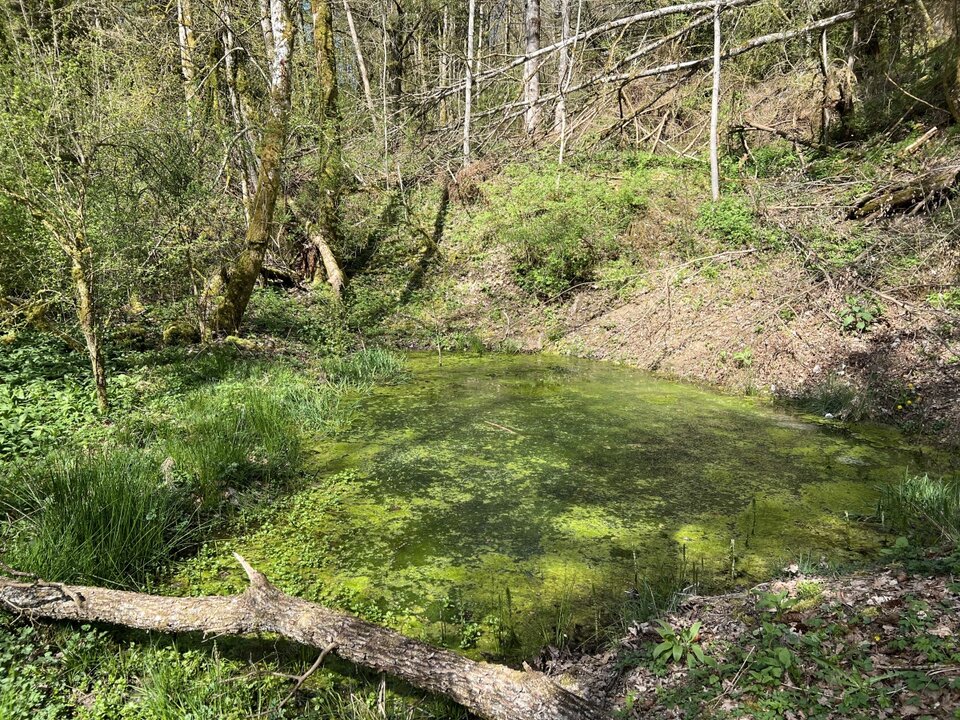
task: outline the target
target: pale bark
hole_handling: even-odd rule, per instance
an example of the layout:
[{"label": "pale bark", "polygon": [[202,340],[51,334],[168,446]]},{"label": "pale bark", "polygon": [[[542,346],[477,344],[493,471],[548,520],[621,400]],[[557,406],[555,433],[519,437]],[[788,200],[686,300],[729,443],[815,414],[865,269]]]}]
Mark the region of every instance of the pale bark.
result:
[{"label": "pale bark", "polygon": [[[440,86],[444,87],[450,82],[450,60],[449,51],[450,45],[449,41],[450,35],[450,20],[449,5],[445,3],[442,12],[442,22],[440,36],[439,73]],[[441,98],[439,108],[439,121],[441,126],[445,126],[448,121],[448,117],[447,102],[446,98]]]},{"label": "pale bark", "polygon": [[[692,2],[667,6],[622,17],[606,22],[584,31],[575,33],[565,40],[540,48],[532,53],[526,53],[503,65],[475,74],[475,83],[499,77],[512,69],[536,59],[557,51],[562,48],[614,30],[622,30],[634,24],[679,14],[714,8],[717,0],[699,0]],[[463,83],[459,82],[452,86],[438,89],[432,97],[436,99],[460,92],[463,88]],[[756,4],[760,0],[727,0],[722,3],[724,9]],[[809,27],[802,31],[807,32]]]},{"label": "pale bark", "polygon": [[720,200],[719,160],[718,155],[719,139],[718,135],[719,123],[719,110],[721,75],[721,3],[717,0],[714,10],[713,21],[714,29],[713,80],[711,102],[710,142],[711,184],[712,198],[715,203]]},{"label": "pale bark", "polygon": [[375,135],[379,134],[377,128],[377,114],[372,95],[369,78],[353,16],[348,0],[343,0],[343,5],[357,62],[358,69],[360,76],[366,105],[370,114],[371,120]]},{"label": "pale bark", "polygon": [[274,62],[274,53],[275,39],[274,30],[272,26],[272,8],[273,0],[259,0],[260,18],[260,24],[268,65],[272,66]]},{"label": "pale bark", "polygon": [[528,134],[533,134],[538,130],[541,116],[540,97],[540,64],[535,55],[540,49],[540,0],[526,0],[524,24],[525,34],[525,58],[523,74],[523,92],[526,105],[525,118],[525,129]]},{"label": "pale bark", "polygon": [[324,268],[326,280],[330,287],[336,301],[341,301],[346,278],[332,250],[326,240],[325,233],[321,232],[310,232],[310,241],[319,253]]},{"label": "pale bark", "polygon": [[465,91],[464,98],[463,143],[463,166],[469,165],[471,152],[471,124],[474,58],[474,26],[475,0],[469,0],[466,69]]},{"label": "pale bark", "polygon": [[180,56],[182,77],[188,123],[192,124],[193,120],[196,94],[197,93],[196,80],[195,50],[196,44],[193,26],[192,8],[189,0],[177,0],[178,22],[178,41]]},{"label": "pale bark", "polygon": [[232,27],[231,12],[228,4],[224,3],[220,11],[223,23],[222,41],[224,49],[223,71],[231,113],[231,119],[238,137],[237,144],[238,149],[236,154],[241,176],[241,188],[243,199],[245,219],[249,226],[251,203],[256,191],[256,181],[259,169],[255,151],[256,142],[246,108],[247,104],[242,96],[238,87],[239,57],[244,51],[237,46]]},{"label": "pale bark", "polygon": [[570,75],[572,61],[571,46],[564,43],[570,34],[570,0],[560,0],[559,11],[560,39],[562,46],[559,50],[557,74],[557,92],[558,96],[554,114],[554,132],[562,134],[565,129],[566,121],[566,108],[565,97]]},{"label": "pale bark", "polygon": [[480,717],[490,720],[599,720],[606,716],[596,705],[564,689],[543,674],[474,661],[453,652],[438,648],[343,613],[282,593],[237,555],[251,583],[243,594],[231,596],[166,597],[94,587],[74,586],[40,582],[26,583],[0,578],[0,605],[7,611],[31,618],[107,623],[141,630],[174,633],[200,632],[206,635],[246,635],[270,633],[328,653],[332,651],[349,662],[397,677],[423,690],[448,697]]},{"label": "pale bark", "polygon": [[244,249],[229,267],[222,268],[208,285],[202,303],[203,331],[206,336],[232,334],[237,332],[261,268],[270,237],[273,216],[280,185],[281,160],[287,133],[291,86],[291,59],[294,29],[287,0],[270,0],[270,23],[273,49],[269,80],[270,84],[266,123],[262,135],[259,153],[259,169],[256,192],[253,199]]}]

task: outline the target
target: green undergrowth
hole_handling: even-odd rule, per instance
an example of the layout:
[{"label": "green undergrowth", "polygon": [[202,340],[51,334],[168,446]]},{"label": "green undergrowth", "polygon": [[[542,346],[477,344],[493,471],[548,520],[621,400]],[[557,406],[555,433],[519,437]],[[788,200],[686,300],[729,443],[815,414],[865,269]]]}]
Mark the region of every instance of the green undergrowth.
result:
[{"label": "green undergrowth", "polygon": [[[770,592],[757,595],[755,614],[746,617],[751,629],[741,641],[731,642],[721,639],[708,648],[702,661],[695,658],[685,682],[658,694],[657,705],[689,717],[747,718],[766,720],[788,717],[826,718],[835,717],[931,717],[920,710],[921,703],[930,707],[929,697],[954,697],[960,689],[960,681],[950,673],[930,672],[930,668],[951,667],[960,661],[960,649],[954,637],[941,635],[935,627],[936,619],[949,612],[949,605],[924,598],[909,599],[895,621],[879,615],[876,607],[849,607],[841,603],[823,604],[815,593],[806,600],[799,596],[787,600]],[[642,717],[642,696],[630,694],[620,718]],[[643,660],[657,673],[670,673],[670,668],[652,658]],[[776,605],[789,602],[791,607],[779,611]],[[899,660],[893,670],[883,664]]]},{"label": "green undergrowth", "polygon": [[328,720],[456,720],[467,715],[449,702],[425,696],[399,683],[387,683],[381,706],[379,681],[375,676],[351,671],[345,665],[332,661],[311,676],[305,686],[289,697],[294,677],[305,673],[314,658],[312,653],[291,646],[232,640],[202,643],[193,638],[167,639],[109,632],[94,626],[34,626],[5,618],[0,621],[0,717],[9,720],[243,720],[256,717]]},{"label": "green undergrowth", "polygon": [[[54,380],[49,370],[73,362],[73,357],[37,363],[32,371],[43,394],[60,398],[53,404],[19,399],[26,421],[35,424],[36,443],[0,469],[0,499],[9,519],[3,527],[6,563],[49,580],[137,587],[149,582],[173,560],[193,550],[204,538],[241,519],[255,518],[260,507],[290,491],[305,476],[310,448],[351,420],[355,401],[375,383],[403,377],[403,361],[381,349],[362,350],[336,359],[284,354],[248,357],[231,344],[194,351],[175,350],[127,355],[120,359],[125,365],[114,379],[116,405],[106,421],[86,406],[88,396],[70,376]],[[23,444],[18,435],[5,428],[0,436],[7,447]],[[66,422],[57,414],[62,402],[75,409]],[[336,383],[324,380],[331,367],[336,367]]]}]

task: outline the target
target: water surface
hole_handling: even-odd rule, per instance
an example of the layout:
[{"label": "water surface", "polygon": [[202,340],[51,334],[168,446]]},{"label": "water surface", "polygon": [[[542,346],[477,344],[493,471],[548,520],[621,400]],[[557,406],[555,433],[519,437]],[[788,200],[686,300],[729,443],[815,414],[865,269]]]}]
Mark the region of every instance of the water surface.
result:
[{"label": "water surface", "polygon": [[184,572],[198,590],[239,590],[244,583],[228,552],[238,550],[286,590],[348,609],[431,641],[494,652],[525,650],[598,630],[604,610],[625,600],[643,579],[676,572],[679,566],[715,588],[765,579],[785,564],[801,558],[847,560],[874,554],[881,537],[856,517],[874,512],[879,486],[923,470],[941,471],[936,459],[889,431],[848,429],[777,411],[753,399],[727,396],[609,364],[546,356],[453,356],[438,366],[436,355],[412,355],[412,379],[395,387],[379,388],[361,402],[349,429],[319,442],[313,462],[316,483],[294,497],[255,533],[212,545]]}]

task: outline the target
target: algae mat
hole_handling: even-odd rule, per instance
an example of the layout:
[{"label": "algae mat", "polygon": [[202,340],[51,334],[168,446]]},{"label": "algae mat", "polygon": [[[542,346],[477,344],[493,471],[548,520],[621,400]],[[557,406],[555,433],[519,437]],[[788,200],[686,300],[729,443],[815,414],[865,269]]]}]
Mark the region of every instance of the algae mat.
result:
[{"label": "algae mat", "polygon": [[338,606],[419,637],[466,649],[510,655],[601,631],[606,612],[623,604],[649,581],[682,573],[716,588],[760,580],[799,557],[845,560],[873,552],[880,538],[856,517],[874,511],[879,486],[921,471],[944,472],[935,459],[889,431],[842,428],[779,412],[751,399],[726,396],[608,364],[546,356],[452,356],[438,366],[436,356],[411,355],[412,379],[394,387],[380,388],[360,401],[351,424],[335,437],[320,439],[312,466],[316,481],[274,511],[266,522],[249,534],[212,543],[181,569],[178,580],[192,592],[239,591],[244,582],[229,553],[239,551],[287,591]]}]

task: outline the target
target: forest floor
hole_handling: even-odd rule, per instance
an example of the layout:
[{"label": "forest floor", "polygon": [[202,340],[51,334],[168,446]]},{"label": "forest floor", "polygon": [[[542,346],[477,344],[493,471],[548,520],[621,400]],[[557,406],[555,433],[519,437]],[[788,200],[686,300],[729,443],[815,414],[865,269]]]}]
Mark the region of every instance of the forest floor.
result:
[{"label": "forest floor", "polygon": [[[591,696],[606,696],[621,718],[828,718],[958,718],[960,712],[960,584],[956,580],[957,552],[947,559],[931,556],[917,562],[836,576],[806,575],[797,564],[785,569],[784,579],[759,585],[747,592],[716,596],[688,596],[658,623],[635,623],[617,646],[597,655],[573,659],[553,649],[543,654],[543,668],[575,678],[574,684]],[[667,647],[662,658],[653,658],[650,650],[663,642]]]}]

